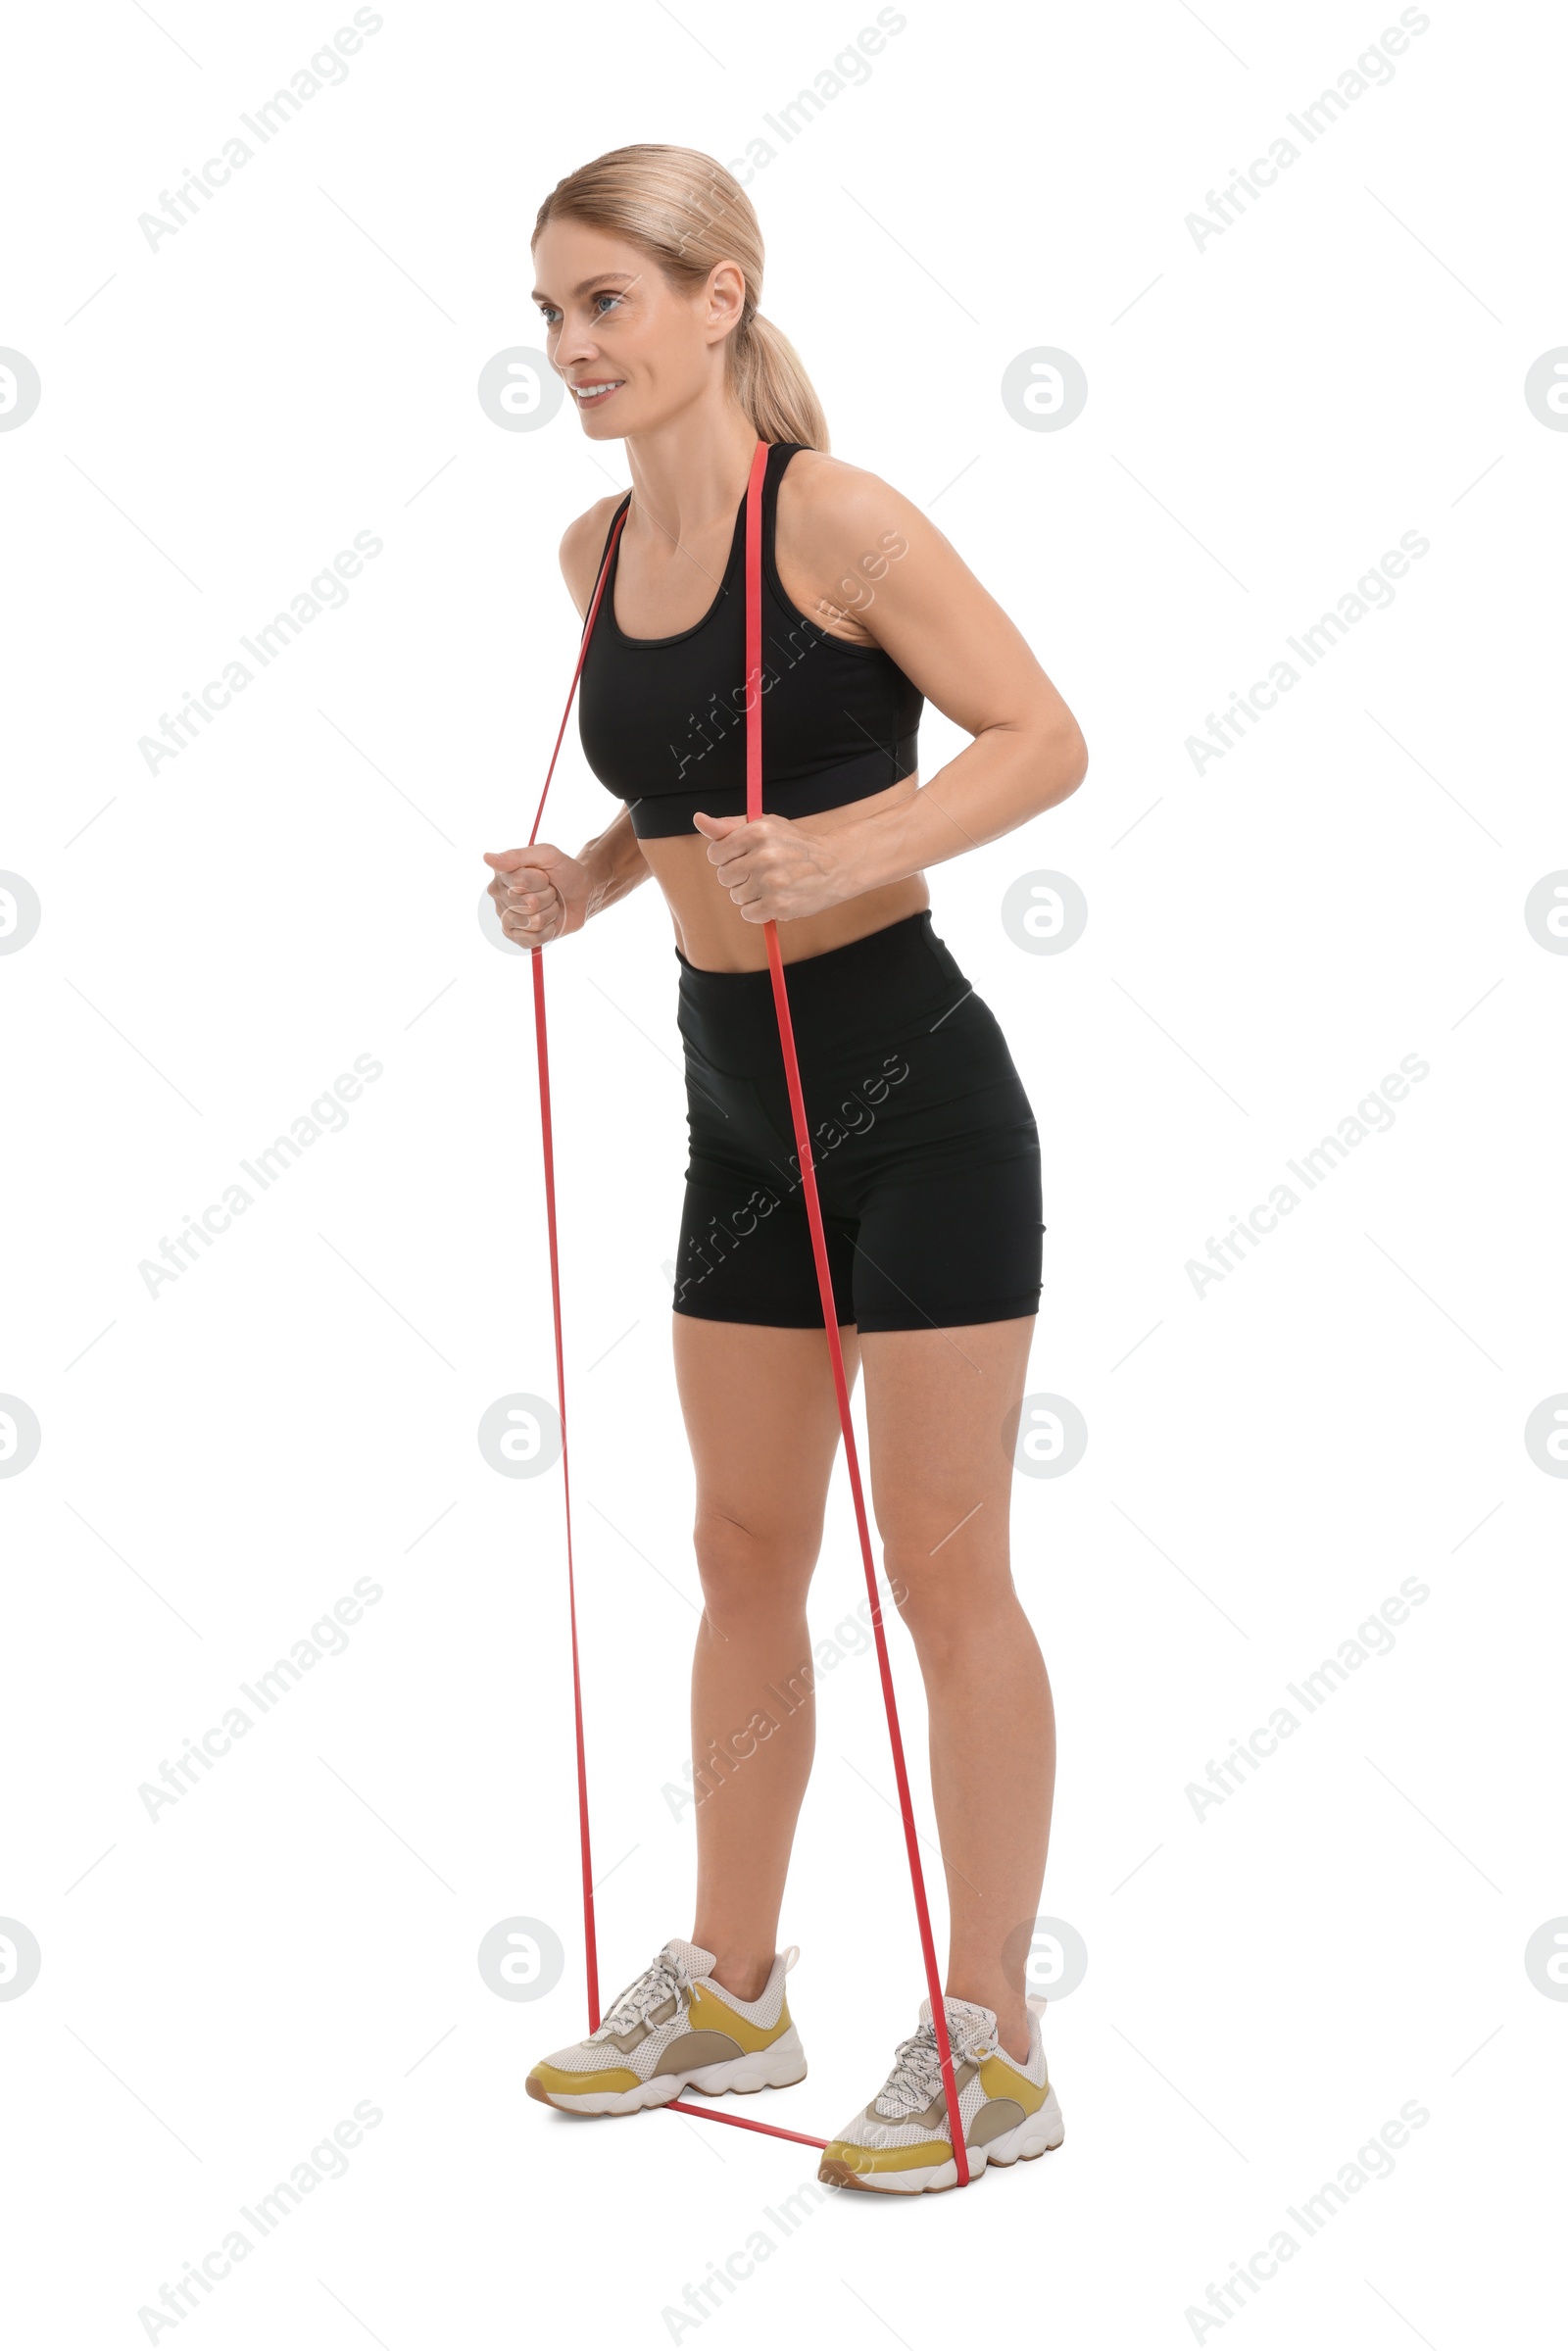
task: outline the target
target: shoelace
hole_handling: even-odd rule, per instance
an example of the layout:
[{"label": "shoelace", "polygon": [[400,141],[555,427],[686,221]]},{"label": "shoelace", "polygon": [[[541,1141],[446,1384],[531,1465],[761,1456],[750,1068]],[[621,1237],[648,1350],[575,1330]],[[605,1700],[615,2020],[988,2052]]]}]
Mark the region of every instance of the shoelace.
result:
[{"label": "shoelace", "polygon": [[629,2031],[641,2023],[672,1993],[689,1999],[693,1988],[692,1980],[685,1969],[662,1950],[648,1969],[612,2002],[594,2037]]},{"label": "shoelace", "polygon": [[[890,2106],[901,2105],[906,2113],[919,2112],[931,2103],[942,2083],[934,2025],[928,2022],[897,2047],[893,2069],[875,2102],[875,2110],[891,2119]],[[987,2045],[984,2028],[977,2019],[966,2027],[950,2019],[950,2033],[956,2069],[967,2060],[985,2053]]]}]

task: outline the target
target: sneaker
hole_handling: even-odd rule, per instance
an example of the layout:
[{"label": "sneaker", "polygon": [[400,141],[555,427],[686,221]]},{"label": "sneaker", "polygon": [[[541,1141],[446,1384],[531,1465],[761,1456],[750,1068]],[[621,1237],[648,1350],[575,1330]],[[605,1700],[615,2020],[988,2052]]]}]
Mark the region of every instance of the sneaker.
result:
[{"label": "sneaker", "polygon": [[805,2079],[808,2064],[785,1998],[785,1979],[800,1955],[796,1946],[776,1957],[767,1984],[757,2001],[743,2002],[711,1981],[714,1954],[676,1937],[612,2004],[596,2032],[536,2065],[525,2080],[528,2095],[564,2111],[593,2115],[627,2114],[672,2101],[689,2087],[710,2095],[785,2086]]},{"label": "sneaker", "polygon": [[[929,1998],[922,2003],[919,2032],[899,2046],[892,2071],[880,2092],[826,2148],[819,2169],[820,2181],[899,2195],[956,2186],[956,2172]],[[996,2014],[982,2006],[949,1996],[945,2008],[971,2180],[990,2165],[1031,2160],[1059,2145],[1064,2134],[1060,2108],[1049,2081],[1041,2034],[1042,1998],[1029,1998],[1030,2053],[1023,2067],[999,2045]]]}]

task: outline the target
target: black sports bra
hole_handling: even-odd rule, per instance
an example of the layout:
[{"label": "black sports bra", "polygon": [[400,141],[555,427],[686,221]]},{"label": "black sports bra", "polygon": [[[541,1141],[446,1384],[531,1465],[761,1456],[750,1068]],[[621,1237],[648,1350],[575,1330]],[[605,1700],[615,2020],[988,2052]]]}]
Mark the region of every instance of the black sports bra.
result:
[{"label": "black sports bra", "polygon": [[[672,637],[627,638],[616,624],[612,603],[620,543],[612,553],[580,680],[579,737],[597,778],[628,805],[639,839],[691,833],[693,814],[745,815],[745,500],[736,517],[728,563],[714,602],[700,622]],[[773,557],[778,482],[800,444],[773,444],[768,449],[762,495],[763,808],[793,819],[873,795],[916,770],[922,693],[883,649],[846,644],[798,612],[784,594]]]}]

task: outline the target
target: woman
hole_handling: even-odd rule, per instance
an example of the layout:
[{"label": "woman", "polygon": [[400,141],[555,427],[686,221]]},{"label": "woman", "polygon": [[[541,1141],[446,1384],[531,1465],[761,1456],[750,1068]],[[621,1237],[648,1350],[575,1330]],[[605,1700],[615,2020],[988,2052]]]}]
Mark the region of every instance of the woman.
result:
[{"label": "woman", "polygon": [[[588,2038],[534,2068],[529,2093],[569,2111],[619,2114],[700,2090],[776,2087],[805,2076],[775,1942],[787,1864],[814,1742],[806,1603],[840,1430],[760,926],[779,923],[848,1378],[863,1367],[872,1495],[890,1588],[913,1639],[929,1700],[931,1772],[952,1917],[946,2007],[970,2171],[1039,2153],[1062,2135],[1022,1964],[1044,1873],[1054,1767],[1051,1688],[1007,1564],[1010,1456],[1041,1287],[1040,1157],[1036,1125],[1001,1030],[932,928],[924,869],[1023,825],[1075,789],[1087,765],[1080,730],[1019,633],[917,507],[875,475],[831,459],[821,409],[790,345],[759,313],[763,248],[751,202],[721,166],[687,149],[642,145],[611,152],[564,178],[541,207],[532,247],[551,363],[566,381],[589,442],[623,440],[633,483],[581,676],[580,733],[591,766],[627,807],[574,857],[548,845],[486,855],[505,935],[530,948],[570,935],[653,874],[673,917],[692,1143],[672,1318],[676,1381],[698,1479],[695,1543],[705,1600],[692,1680],[700,1887],[691,1939],[672,1938]],[[902,2194],[954,2183],[956,2168],[928,2001],[883,2087],[827,2150],[822,2178]],[[763,816],[745,819],[744,496],[758,441],[769,443],[763,503]],[[603,498],[564,532],[561,565],[577,611],[586,615],[624,499]],[[916,775],[916,724],[927,696],[974,740],[931,780]]]}]

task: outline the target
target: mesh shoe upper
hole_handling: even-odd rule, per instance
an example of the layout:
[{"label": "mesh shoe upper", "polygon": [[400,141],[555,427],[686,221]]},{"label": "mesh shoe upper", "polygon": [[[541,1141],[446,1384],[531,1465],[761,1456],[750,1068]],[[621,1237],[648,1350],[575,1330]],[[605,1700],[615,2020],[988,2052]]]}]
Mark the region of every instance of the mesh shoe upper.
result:
[{"label": "mesh shoe upper", "polygon": [[[952,2141],[930,2000],[921,2002],[919,2030],[899,2046],[889,2077],[875,2098],[839,2131],[834,2145],[883,2151]],[[1024,2067],[1000,2048],[995,2012],[977,2004],[948,1997],[946,2008],[960,2120],[966,2144],[972,2141],[977,2119],[988,2105],[1007,2099],[1030,2112],[1043,2101],[1049,2085],[1038,2016],[1030,2012],[1030,2059]]]},{"label": "mesh shoe upper", "polygon": [[746,2003],[710,1981],[715,1954],[678,1938],[672,1938],[643,1973],[611,2002],[597,2030],[579,2042],[553,2053],[544,2063],[561,2074],[583,2075],[626,2070],[645,2082],[660,2074],[665,2052],[694,2033],[718,2032],[751,2046],[770,2038],[783,2023],[788,1954],[777,1957],[767,1984],[758,2000]]}]

